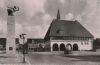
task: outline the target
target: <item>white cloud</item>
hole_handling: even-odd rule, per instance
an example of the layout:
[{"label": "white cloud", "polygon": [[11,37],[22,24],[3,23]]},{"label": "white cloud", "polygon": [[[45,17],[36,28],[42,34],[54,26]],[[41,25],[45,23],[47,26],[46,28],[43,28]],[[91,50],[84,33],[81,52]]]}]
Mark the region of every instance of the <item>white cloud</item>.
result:
[{"label": "white cloud", "polygon": [[50,24],[50,23],[54,17],[50,16],[50,15],[45,13],[43,17],[42,16],[42,20],[45,22],[42,24]]},{"label": "white cloud", "polygon": [[5,2],[4,0],[0,0],[0,8],[2,8],[6,7]]},{"label": "white cloud", "polygon": [[15,33],[17,38],[20,34],[24,33],[23,32],[23,25],[22,25],[18,23],[16,23],[15,26]]},{"label": "white cloud", "polygon": [[45,0],[29,0],[31,1],[27,0],[24,0],[25,4],[26,8],[25,6],[26,10],[25,8],[27,17],[29,17],[29,18],[33,16],[35,14],[39,12],[46,12],[44,10],[44,6]]},{"label": "white cloud", "polygon": [[[0,23],[1,26],[0,26],[1,27],[0,33],[2,33],[2,34],[0,34],[0,37],[6,37],[6,32],[7,32],[7,25],[6,25],[7,24],[5,20],[1,20],[1,23]],[[2,27],[1,27],[2,26]]]},{"label": "white cloud", "polygon": [[78,22],[82,21],[81,15],[79,15],[74,19],[76,20],[80,21]]},{"label": "white cloud", "polygon": [[65,17],[66,20],[73,20],[74,16],[72,13],[68,13]]},{"label": "white cloud", "polygon": [[0,31],[2,31],[3,27],[2,28],[3,25],[1,20],[0,23]]},{"label": "white cloud", "polygon": [[65,0],[60,0],[60,1],[63,5],[65,2]]},{"label": "white cloud", "polygon": [[81,19],[82,21],[81,22],[89,32],[91,32],[94,36],[95,37],[100,37],[100,33],[99,35],[100,29],[100,21],[99,23],[100,19],[99,21],[98,11],[96,10],[98,10],[97,6],[98,8],[97,4],[97,0],[86,0],[87,2],[87,6],[82,14],[80,14],[80,18],[85,17],[87,19]]},{"label": "white cloud", "polygon": [[[0,0],[0,14],[2,15],[1,17],[5,18],[6,20],[6,18],[3,14],[7,13],[6,12],[6,10],[4,9],[6,6],[7,3],[11,3],[12,2],[10,1],[14,2],[12,4],[19,6],[20,8],[19,12],[15,15],[17,15],[16,18],[16,33],[17,35],[24,31],[25,32],[28,34],[29,34],[30,38],[31,36],[34,37],[41,37],[45,34],[43,33],[46,32],[48,28],[48,27],[52,21],[54,14],[53,16],[49,15],[52,14],[48,12],[52,12],[52,13],[56,11],[50,11],[53,10],[53,6],[55,10],[58,5],[59,5],[59,2],[57,6],[56,2],[57,4],[57,1],[61,2],[60,3],[60,4],[62,3],[63,5],[60,5],[62,9],[62,12],[65,14],[61,16],[64,16],[66,13],[65,12],[69,13],[65,16],[65,19],[69,20],[73,20],[75,18],[82,21],[81,22],[84,26],[85,24],[85,27],[97,37],[99,36],[100,38],[99,30],[100,32],[99,28],[100,30],[100,23],[97,21],[100,21],[100,17],[99,19],[98,14],[96,10],[97,8],[97,6],[96,1],[98,0],[83,0],[85,1],[81,0],[83,1],[79,0],[75,1],[71,0],[70,2],[72,3],[70,5],[69,0],[58,0],[52,0],[51,3],[47,3],[50,4],[50,7],[47,8],[47,13],[45,7],[45,2],[47,5],[46,1],[51,2],[48,0],[4,0]],[[3,26],[4,27],[3,32],[5,35],[6,33],[6,22],[4,22],[2,26],[1,23],[0,26],[0,30],[2,27]],[[30,21],[30,17],[31,19],[33,15],[34,16],[34,19],[33,19],[31,23]],[[37,18],[35,18],[36,17],[35,15],[40,12],[43,14],[41,15],[42,14],[37,15]],[[23,27],[24,22],[26,25],[27,23],[27,25]],[[34,26],[34,23],[36,23],[38,24]],[[84,17],[86,17],[86,20],[84,20]],[[71,11],[69,8],[71,7]],[[5,1],[6,3],[5,5]],[[64,6],[64,10],[63,8]],[[68,9],[66,9],[67,7]],[[53,3],[54,2],[56,3]],[[76,16],[78,17],[75,17]]]},{"label": "white cloud", "polygon": [[[19,20],[16,21],[16,28],[15,26],[16,30],[16,35],[18,38],[18,35],[24,32],[28,34],[29,37],[41,37],[41,33],[40,32],[44,29],[41,29],[40,25],[36,26],[32,25],[34,26],[30,25],[33,23],[31,22],[30,24],[29,22],[29,25],[22,25],[25,24],[31,20],[29,19],[33,17],[31,16],[33,16],[37,13],[41,12],[45,14],[44,5],[44,3],[47,1],[45,0],[12,0],[12,3],[10,4],[19,6],[20,10],[19,11],[17,15],[16,13],[17,17],[16,15],[17,18],[15,18]],[[44,21],[48,21],[48,20],[50,16],[48,15],[44,15],[46,16],[42,16],[47,18],[44,18],[46,19],[42,18],[43,20]],[[5,3],[7,3],[7,5],[10,5],[8,3],[10,3],[10,0],[9,0]],[[36,22],[35,19],[33,22]],[[42,19],[40,18],[38,18],[38,19]]]},{"label": "white cloud", "polygon": [[41,18],[40,16],[41,21],[38,21],[41,23],[42,21],[42,24],[31,26],[24,26],[25,30],[23,31],[26,32],[28,35],[28,37],[32,37],[36,38],[39,37],[37,38],[42,38],[46,35],[45,34],[47,31],[51,22],[52,22],[52,17],[48,14],[45,13]]},{"label": "white cloud", "polygon": [[28,35],[26,36],[31,38],[32,37],[37,38],[35,37],[40,37],[40,39],[43,35],[42,36],[43,29],[39,26],[26,26],[24,32]]},{"label": "white cloud", "polygon": [[43,20],[46,21],[50,20],[51,18],[52,17],[48,14],[46,14],[43,16]]}]

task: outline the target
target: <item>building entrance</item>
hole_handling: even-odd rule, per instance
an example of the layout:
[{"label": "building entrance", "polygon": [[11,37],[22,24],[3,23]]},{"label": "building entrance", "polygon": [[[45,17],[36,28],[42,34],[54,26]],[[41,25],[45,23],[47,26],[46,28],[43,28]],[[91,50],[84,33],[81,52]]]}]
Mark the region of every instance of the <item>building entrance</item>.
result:
[{"label": "building entrance", "polygon": [[59,44],[53,44],[53,51],[58,51],[59,50],[58,45]]},{"label": "building entrance", "polygon": [[73,46],[73,51],[78,51],[78,46],[79,45],[75,44]]},{"label": "building entrance", "polygon": [[60,44],[60,51],[65,51],[65,45],[64,44]]}]

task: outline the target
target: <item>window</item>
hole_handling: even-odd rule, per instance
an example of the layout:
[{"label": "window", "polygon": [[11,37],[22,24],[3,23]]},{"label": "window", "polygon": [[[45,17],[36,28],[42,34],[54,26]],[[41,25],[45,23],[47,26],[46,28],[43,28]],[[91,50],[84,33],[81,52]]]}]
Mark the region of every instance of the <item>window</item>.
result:
[{"label": "window", "polygon": [[9,50],[13,50],[13,47],[9,47]]},{"label": "window", "polygon": [[88,45],[88,42],[86,42],[86,45]]},{"label": "window", "polygon": [[61,29],[59,29],[55,32],[58,34],[62,34],[61,35],[65,32]]},{"label": "window", "polygon": [[81,42],[81,45],[83,45],[83,42]]},{"label": "window", "polygon": [[88,42],[85,42],[85,45],[88,45]]}]

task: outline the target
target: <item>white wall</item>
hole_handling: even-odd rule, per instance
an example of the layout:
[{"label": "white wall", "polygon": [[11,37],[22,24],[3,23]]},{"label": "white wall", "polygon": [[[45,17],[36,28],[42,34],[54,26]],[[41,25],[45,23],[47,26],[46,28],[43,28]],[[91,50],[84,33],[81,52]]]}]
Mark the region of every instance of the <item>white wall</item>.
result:
[{"label": "white wall", "polygon": [[[78,45],[80,51],[81,50],[92,50],[93,46],[91,45],[93,45],[92,40],[85,40],[87,41],[83,40],[85,41],[81,40],[52,40],[50,41],[51,51],[53,47],[53,44],[57,43],[59,48],[60,48],[60,44],[63,44],[61,43],[65,44],[66,47],[67,44],[71,44],[72,46],[73,49],[73,45],[76,44]],[[82,45],[82,43],[83,43],[83,44]],[[89,44],[86,44],[87,43]]]}]

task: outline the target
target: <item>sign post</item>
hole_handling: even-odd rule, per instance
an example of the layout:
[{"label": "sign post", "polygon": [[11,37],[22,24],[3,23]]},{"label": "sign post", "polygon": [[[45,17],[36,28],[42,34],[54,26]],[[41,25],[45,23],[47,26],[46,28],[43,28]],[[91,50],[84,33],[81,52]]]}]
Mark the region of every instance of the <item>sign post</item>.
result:
[{"label": "sign post", "polygon": [[19,35],[21,37],[19,38],[23,40],[23,63],[27,62],[25,60],[25,35],[27,34],[21,33],[23,34]]}]

